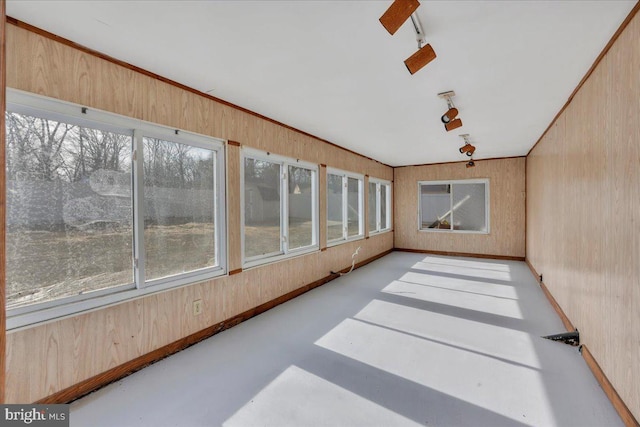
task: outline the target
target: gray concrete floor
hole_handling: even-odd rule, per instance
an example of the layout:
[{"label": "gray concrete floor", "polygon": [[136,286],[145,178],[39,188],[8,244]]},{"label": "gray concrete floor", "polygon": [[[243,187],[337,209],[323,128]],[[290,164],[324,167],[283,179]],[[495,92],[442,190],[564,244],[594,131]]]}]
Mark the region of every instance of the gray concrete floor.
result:
[{"label": "gray concrete floor", "polygon": [[622,423],[576,348],[539,337],[564,331],[563,326],[524,262],[485,260],[396,252],[159,362],[71,404],[71,426],[228,426],[519,426],[622,426]]}]

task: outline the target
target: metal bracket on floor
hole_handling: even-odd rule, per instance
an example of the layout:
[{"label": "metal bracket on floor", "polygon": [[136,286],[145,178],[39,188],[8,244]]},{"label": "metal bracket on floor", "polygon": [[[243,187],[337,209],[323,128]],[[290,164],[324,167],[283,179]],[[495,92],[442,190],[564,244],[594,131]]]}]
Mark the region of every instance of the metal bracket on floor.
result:
[{"label": "metal bracket on floor", "polygon": [[577,329],[573,332],[569,332],[551,335],[545,336],[543,338],[561,342],[569,345],[576,346],[580,346],[580,341],[579,332]]}]

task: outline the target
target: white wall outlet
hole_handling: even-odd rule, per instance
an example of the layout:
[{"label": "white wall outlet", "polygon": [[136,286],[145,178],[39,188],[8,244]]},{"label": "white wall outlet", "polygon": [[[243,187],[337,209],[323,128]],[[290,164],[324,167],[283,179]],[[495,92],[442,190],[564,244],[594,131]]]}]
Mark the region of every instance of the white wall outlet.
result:
[{"label": "white wall outlet", "polygon": [[200,299],[193,301],[193,315],[196,316],[202,314],[202,300]]}]

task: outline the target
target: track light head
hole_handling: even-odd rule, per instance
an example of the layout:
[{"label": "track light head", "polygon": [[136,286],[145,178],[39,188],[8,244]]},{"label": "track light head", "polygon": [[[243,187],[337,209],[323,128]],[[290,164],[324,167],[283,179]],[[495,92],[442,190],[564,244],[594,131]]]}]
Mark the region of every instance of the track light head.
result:
[{"label": "track light head", "polygon": [[418,0],[395,0],[382,16],[379,20],[386,30],[392,35],[397,31],[400,27],[411,15],[418,8],[420,4]]},{"label": "track light head", "polygon": [[475,166],[475,162],[472,160],[470,160],[470,161],[466,163],[466,168],[476,167]]},{"label": "track light head", "polygon": [[436,58],[436,54],[430,44],[426,44],[407,59],[404,62],[410,74],[414,74],[430,62]]},{"label": "track light head", "polygon": [[458,114],[458,110],[454,107],[455,108],[449,108],[449,110],[441,117],[441,121],[445,124],[450,123],[452,119],[453,120],[455,119]]},{"label": "track light head", "polygon": [[462,122],[460,118],[453,120],[450,122],[445,124],[445,127],[446,131],[450,131],[460,127],[464,124]]},{"label": "track light head", "polygon": [[440,118],[445,127],[446,131],[450,131],[459,127],[463,126],[461,119],[455,118],[458,114],[458,109],[455,107],[451,98],[455,96],[455,91],[447,91],[438,94],[438,96],[446,100],[448,108],[447,112]]},{"label": "track light head", "polygon": [[467,156],[471,157],[475,151],[476,147],[468,143],[467,142],[464,146],[459,149],[460,153],[466,153]]}]

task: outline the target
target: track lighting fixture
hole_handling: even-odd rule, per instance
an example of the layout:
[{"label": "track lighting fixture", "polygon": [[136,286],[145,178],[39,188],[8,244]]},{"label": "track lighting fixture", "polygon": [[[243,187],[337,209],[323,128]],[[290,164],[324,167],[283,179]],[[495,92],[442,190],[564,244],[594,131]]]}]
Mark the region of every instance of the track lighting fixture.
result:
[{"label": "track lighting fixture", "polygon": [[418,0],[395,0],[379,20],[386,30],[392,35],[397,31],[400,27],[416,10],[420,4]]},{"label": "track lighting fixture", "polygon": [[439,93],[438,96],[445,99],[447,101],[448,109],[441,118],[441,120],[445,127],[446,131],[450,131],[459,127],[463,125],[461,119],[457,118],[458,113],[458,109],[455,107],[451,98],[455,96],[455,91],[446,91],[448,92]]},{"label": "track lighting fixture", "polygon": [[428,44],[422,47],[410,57],[404,61],[405,65],[410,73],[410,74],[414,74],[434,59],[436,58],[436,54],[430,44]]},{"label": "track lighting fixture", "polygon": [[475,162],[472,160],[471,160],[466,163],[466,168],[468,168],[475,167]]},{"label": "track lighting fixture", "polygon": [[449,123],[445,124],[445,127],[446,131],[450,131],[460,127],[463,125],[461,119],[455,119]]},{"label": "track lighting fixture", "polygon": [[463,138],[465,142],[465,145],[460,148],[459,149],[460,153],[466,153],[467,156],[471,157],[475,151],[476,147],[472,145],[469,141],[469,134],[460,134],[462,135],[458,135]]},{"label": "track lighting fixture", "polygon": [[404,62],[410,74],[414,74],[429,63],[436,58],[436,54],[430,44],[425,44],[426,42],[423,28],[421,22],[417,13],[413,13],[410,17],[412,22],[418,45],[418,51],[417,51],[407,59]]},{"label": "track lighting fixture", "polygon": [[445,124],[447,124],[454,120],[458,114],[458,109],[454,107],[455,108],[449,108],[445,114],[441,117],[441,121]]},{"label": "track lighting fixture", "polygon": [[475,146],[474,146],[470,144],[465,144],[464,146],[459,149],[460,153],[466,153],[467,156],[471,157],[475,151]]}]

